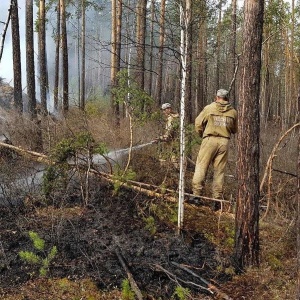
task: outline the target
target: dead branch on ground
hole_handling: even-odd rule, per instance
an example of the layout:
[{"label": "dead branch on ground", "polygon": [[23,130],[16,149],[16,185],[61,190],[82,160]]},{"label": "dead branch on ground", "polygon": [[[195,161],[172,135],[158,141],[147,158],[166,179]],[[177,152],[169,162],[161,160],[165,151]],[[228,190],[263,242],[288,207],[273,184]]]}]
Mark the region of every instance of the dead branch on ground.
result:
[{"label": "dead branch on ground", "polygon": [[204,290],[210,293],[210,294],[214,294],[213,290],[212,292],[208,287],[205,287],[196,283],[191,281],[187,281],[180,278],[176,275],[162,267],[161,265],[157,264],[153,264],[153,267],[157,270],[164,272],[168,277],[171,280],[177,284],[179,284],[179,282],[181,282],[187,285],[189,285],[197,288],[200,289]]},{"label": "dead branch on ground", "polygon": [[221,291],[214,285],[210,283],[202,277],[198,275],[183,265],[175,262],[171,262],[173,265],[187,272],[200,280],[209,287],[207,288],[214,293],[216,293],[220,299],[228,300],[232,300],[232,298],[230,297],[225,293]]},{"label": "dead branch on ground", "polygon": [[114,237],[115,245],[115,252],[120,262],[126,273],[132,289],[136,295],[138,299],[139,300],[143,300],[143,297],[141,292],[134,278],[127,265],[123,256],[122,251],[117,241],[117,237]]}]

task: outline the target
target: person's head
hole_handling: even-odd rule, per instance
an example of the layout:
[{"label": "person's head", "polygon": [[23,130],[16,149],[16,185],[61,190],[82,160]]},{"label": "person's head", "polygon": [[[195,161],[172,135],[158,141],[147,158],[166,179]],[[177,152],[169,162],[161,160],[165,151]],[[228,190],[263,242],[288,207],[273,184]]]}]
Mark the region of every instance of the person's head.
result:
[{"label": "person's head", "polygon": [[161,108],[164,114],[169,115],[171,113],[172,109],[172,107],[170,103],[165,103],[163,104],[162,104]]},{"label": "person's head", "polygon": [[223,89],[219,89],[216,94],[217,100],[223,100],[228,101],[228,96],[229,92],[227,90]]}]

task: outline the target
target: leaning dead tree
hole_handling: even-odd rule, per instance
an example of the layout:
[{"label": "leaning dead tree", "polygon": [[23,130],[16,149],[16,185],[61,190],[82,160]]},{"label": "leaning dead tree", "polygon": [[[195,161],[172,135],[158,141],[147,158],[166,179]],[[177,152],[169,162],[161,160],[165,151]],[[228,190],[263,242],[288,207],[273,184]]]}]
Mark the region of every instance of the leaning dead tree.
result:
[{"label": "leaning dead tree", "polygon": [[3,53],[4,45],[6,34],[10,20],[11,16],[11,8],[12,4],[11,4],[9,9],[8,10],[8,14],[6,22],[4,22],[0,21],[0,23],[4,24],[4,28],[1,35],[0,50],[0,63],[2,58]]},{"label": "leaning dead tree", "polygon": [[262,192],[264,186],[267,180],[267,207],[266,211],[264,215],[261,219],[263,220],[264,218],[267,214],[269,210],[271,197],[272,176],[272,172],[273,168],[272,169],[273,161],[276,157],[276,153],[281,143],[287,135],[300,126],[300,123],[297,123],[287,130],[280,138],[273,148],[273,149],[269,157],[266,165],[264,174],[260,184],[260,192]]}]

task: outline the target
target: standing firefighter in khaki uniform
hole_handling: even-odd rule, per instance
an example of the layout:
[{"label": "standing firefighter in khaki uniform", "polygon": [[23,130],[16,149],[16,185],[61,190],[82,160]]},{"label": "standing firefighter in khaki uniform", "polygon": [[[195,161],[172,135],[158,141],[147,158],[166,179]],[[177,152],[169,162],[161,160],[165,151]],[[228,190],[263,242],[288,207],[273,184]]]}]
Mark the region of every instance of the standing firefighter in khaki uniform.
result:
[{"label": "standing firefighter in khaki uniform", "polygon": [[165,163],[167,161],[171,161],[172,165],[177,169],[179,168],[179,114],[172,112],[172,107],[170,103],[164,103],[161,108],[166,119],[166,122],[164,134],[157,138],[152,142],[156,143],[161,142],[166,142],[166,147],[164,147],[164,151],[161,155],[161,163]]},{"label": "standing firefighter in khaki uniform", "polygon": [[[198,116],[195,121],[195,131],[203,138],[197,158],[194,175],[192,180],[193,194],[199,196],[202,194],[205,180],[208,168],[211,163],[213,164],[214,174],[212,188],[212,197],[218,199],[222,199],[223,195],[224,171],[227,163],[228,155],[229,142],[231,134],[235,134],[237,131],[237,111],[230,105],[228,98],[228,91],[221,89],[217,91],[216,101],[206,106]],[[219,203],[216,203],[215,209],[219,209]]]}]

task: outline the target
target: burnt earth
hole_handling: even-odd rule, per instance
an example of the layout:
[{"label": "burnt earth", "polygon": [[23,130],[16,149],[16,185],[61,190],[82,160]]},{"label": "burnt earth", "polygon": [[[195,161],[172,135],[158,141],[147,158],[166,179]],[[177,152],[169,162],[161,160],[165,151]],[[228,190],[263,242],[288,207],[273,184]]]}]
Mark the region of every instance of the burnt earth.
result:
[{"label": "burnt earth", "polygon": [[[176,204],[162,203],[163,199],[150,199],[141,194],[126,190],[121,190],[117,196],[113,196],[113,191],[110,186],[103,184],[98,189],[90,203],[85,207],[75,202],[71,203],[66,200],[57,207],[27,202],[25,206],[11,207],[1,207],[0,212],[1,217],[0,230],[1,237],[0,262],[0,289],[4,295],[7,289],[13,290],[33,279],[38,277],[38,267],[24,263],[20,258],[18,253],[25,250],[36,252],[28,236],[29,231],[37,232],[45,241],[46,246],[45,253],[36,253],[41,256],[45,255],[53,245],[57,246],[59,252],[51,264],[48,276],[55,278],[67,278],[74,280],[81,278],[92,278],[100,289],[108,290],[112,288],[119,287],[127,275],[115,251],[119,249],[128,267],[141,291],[147,295],[148,299],[170,299],[175,289],[179,284],[204,297],[210,298],[210,292],[188,283],[190,281],[202,286],[207,287],[198,279],[181,269],[175,266],[172,262],[185,265],[202,277],[215,282],[221,282],[227,279],[225,275],[215,271],[220,262],[216,259],[215,247],[209,242],[194,228],[188,228],[179,235],[176,234],[176,223],[169,221],[151,213],[151,207],[161,205],[161,215],[165,206],[167,210],[176,209]],[[147,219],[151,214],[155,221],[152,230],[147,225]],[[194,211],[201,208],[192,207]]]}]

